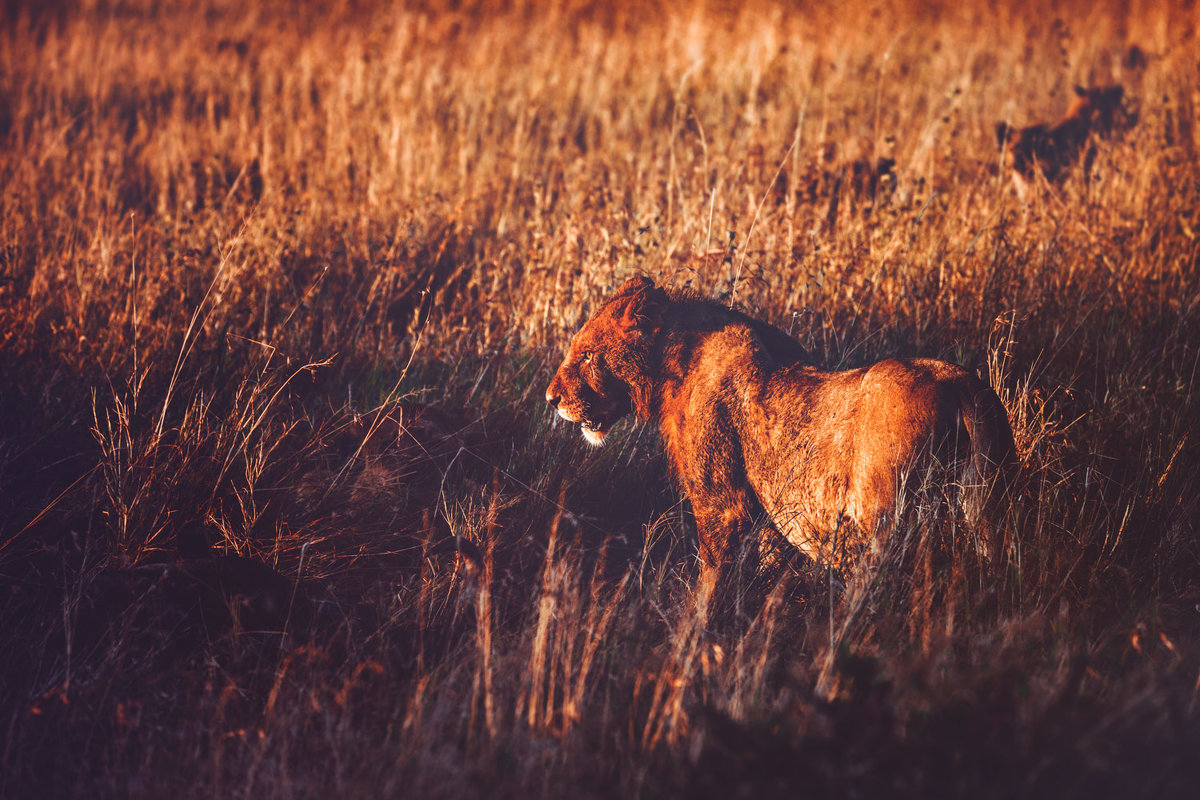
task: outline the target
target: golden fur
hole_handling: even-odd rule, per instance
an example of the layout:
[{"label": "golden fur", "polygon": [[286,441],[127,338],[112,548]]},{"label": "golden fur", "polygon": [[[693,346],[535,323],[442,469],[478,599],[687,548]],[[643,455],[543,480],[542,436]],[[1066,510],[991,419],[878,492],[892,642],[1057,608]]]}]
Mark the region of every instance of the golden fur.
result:
[{"label": "golden fur", "polygon": [[795,547],[819,562],[845,570],[894,520],[897,497],[907,474],[928,465],[931,456],[953,469],[969,517],[976,517],[985,503],[996,472],[1014,461],[1013,437],[1003,406],[989,387],[968,371],[946,362],[927,359],[891,359],[860,369],[830,372],[817,369],[796,341],[778,329],[720,305],[662,289],[645,277],[634,277],[607,299],[574,338],[547,391],[547,399],[564,419],[580,424],[589,442],[600,444],[615,422],[629,412],[658,424],[674,471],[693,506],[706,581],[728,566],[741,540],[764,517]]}]

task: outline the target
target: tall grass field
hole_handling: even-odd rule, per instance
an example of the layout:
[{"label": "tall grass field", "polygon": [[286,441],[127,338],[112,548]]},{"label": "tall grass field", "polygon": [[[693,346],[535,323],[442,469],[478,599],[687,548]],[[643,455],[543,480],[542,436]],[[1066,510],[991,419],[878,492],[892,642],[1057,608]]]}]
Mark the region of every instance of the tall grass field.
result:
[{"label": "tall grass field", "polygon": [[[250,0],[17,0],[0,14],[0,798],[656,797],[1187,798],[1200,796],[1200,14],[1194,2],[849,0],[845,3],[321,0],[292,4]],[[1004,505],[1002,554],[985,560],[934,485],[917,495],[873,565],[842,575],[792,554],[714,597],[698,592],[695,526],[652,425],[626,419],[595,449],[545,403],[545,390],[572,334],[613,288],[635,273],[736,306],[789,332],[826,368],[852,368],[894,355],[939,357],[972,368],[997,390],[1014,429],[1020,467]],[[1059,120],[1081,87],[1122,84],[1135,126],[1090,140],[1063,176],[1016,190],[994,128]]]}]

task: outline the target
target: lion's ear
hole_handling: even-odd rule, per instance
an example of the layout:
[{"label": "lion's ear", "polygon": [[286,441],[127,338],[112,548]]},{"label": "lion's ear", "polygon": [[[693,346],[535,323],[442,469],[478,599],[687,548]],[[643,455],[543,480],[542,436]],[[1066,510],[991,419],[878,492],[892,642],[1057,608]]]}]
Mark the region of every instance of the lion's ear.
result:
[{"label": "lion's ear", "polygon": [[652,289],[655,285],[652,279],[642,274],[637,274],[626,281],[617,292],[617,294],[633,293],[644,290]]},{"label": "lion's ear", "polygon": [[620,291],[621,304],[615,311],[623,327],[630,330],[637,328],[647,331],[657,327],[666,298],[665,293],[654,285],[653,281],[643,276],[638,276],[627,281]]}]

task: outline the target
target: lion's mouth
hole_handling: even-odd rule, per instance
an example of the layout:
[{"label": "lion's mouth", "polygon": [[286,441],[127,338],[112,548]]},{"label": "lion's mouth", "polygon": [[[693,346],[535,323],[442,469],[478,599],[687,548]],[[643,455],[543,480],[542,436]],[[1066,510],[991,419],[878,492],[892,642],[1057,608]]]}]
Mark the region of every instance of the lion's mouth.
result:
[{"label": "lion's mouth", "polygon": [[561,405],[557,408],[558,415],[569,422],[579,424],[584,437],[591,445],[598,446],[602,444],[612,425],[613,421],[598,421],[569,411]]},{"label": "lion's mouth", "polygon": [[610,424],[604,423],[598,423],[590,421],[585,421],[580,423],[582,434],[589,444],[596,446],[601,445],[607,435]]}]

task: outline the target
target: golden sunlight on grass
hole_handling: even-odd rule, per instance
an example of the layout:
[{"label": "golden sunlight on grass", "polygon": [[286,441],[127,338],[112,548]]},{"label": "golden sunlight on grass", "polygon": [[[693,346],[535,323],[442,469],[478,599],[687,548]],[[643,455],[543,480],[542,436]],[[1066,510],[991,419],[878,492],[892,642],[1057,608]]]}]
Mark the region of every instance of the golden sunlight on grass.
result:
[{"label": "golden sunlight on grass", "polygon": [[[41,6],[9,2],[0,13],[0,597],[0,796],[785,796],[1184,797],[1194,792],[1200,743],[1200,571],[1196,371],[1200,358],[1200,17],[1184,3],[684,3],[424,3],[63,0]],[[913,547],[866,574],[841,576],[791,557],[720,599],[695,591],[695,530],[651,428],[623,422],[593,451],[545,405],[544,392],[570,335],[614,286],[636,272],[740,306],[792,334],[827,367],[848,367],[893,355],[944,357],[988,377],[1008,409],[1022,465],[1003,558],[982,564],[932,504],[895,538]],[[1108,137],[1090,136],[1062,177],[1017,192],[996,141],[996,122],[1022,126],[1063,117],[1076,86],[1122,85],[1138,124]]]}]

